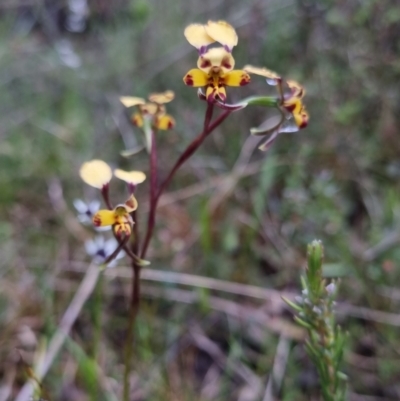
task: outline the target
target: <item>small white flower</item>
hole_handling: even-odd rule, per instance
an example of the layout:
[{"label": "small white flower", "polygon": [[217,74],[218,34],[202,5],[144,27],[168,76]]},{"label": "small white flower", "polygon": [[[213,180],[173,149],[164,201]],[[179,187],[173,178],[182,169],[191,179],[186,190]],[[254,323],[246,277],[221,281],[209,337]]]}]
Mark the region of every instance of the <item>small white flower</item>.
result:
[{"label": "small white flower", "polygon": [[[93,226],[92,219],[94,215],[100,208],[101,204],[99,200],[93,200],[87,203],[79,199],[74,199],[73,204],[78,213],[77,219],[83,224]],[[94,227],[96,231],[106,231],[110,229],[110,225],[105,227]]]},{"label": "small white flower", "polygon": [[327,292],[329,295],[333,295],[336,291],[336,286],[334,282],[330,282],[332,283],[328,284],[325,288]]},{"label": "small white flower", "polygon": [[[98,264],[102,264],[118,247],[118,243],[115,238],[111,238],[106,241],[103,236],[97,236],[93,239],[87,240],[85,244],[86,253],[91,256],[94,263]],[[106,267],[116,267],[117,261],[125,256],[125,253],[122,249],[117,255]]]}]

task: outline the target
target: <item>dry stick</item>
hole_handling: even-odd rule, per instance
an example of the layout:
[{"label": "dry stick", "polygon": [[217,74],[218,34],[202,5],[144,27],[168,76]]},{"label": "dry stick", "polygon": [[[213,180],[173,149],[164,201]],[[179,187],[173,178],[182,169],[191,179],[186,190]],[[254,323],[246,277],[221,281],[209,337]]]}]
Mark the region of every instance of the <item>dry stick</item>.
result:
[{"label": "dry stick", "polygon": [[[61,320],[57,330],[50,342],[45,356],[42,363],[37,366],[35,370],[35,376],[40,383],[47,373],[69,334],[71,329],[77,318],[84,304],[92,293],[94,289],[100,274],[100,270],[98,266],[91,263],[73,299],[64,314]],[[22,388],[14,401],[28,401],[34,392],[35,383],[30,379]]]}]

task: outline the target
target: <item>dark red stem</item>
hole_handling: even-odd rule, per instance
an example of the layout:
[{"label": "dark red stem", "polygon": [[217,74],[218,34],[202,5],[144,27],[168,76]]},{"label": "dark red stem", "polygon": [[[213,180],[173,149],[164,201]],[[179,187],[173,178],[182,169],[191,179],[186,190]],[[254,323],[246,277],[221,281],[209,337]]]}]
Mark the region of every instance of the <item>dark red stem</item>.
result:
[{"label": "dark red stem", "polygon": [[195,152],[210,133],[224,121],[232,111],[226,111],[216,118],[214,122],[210,124],[213,112],[214,106],[212,103],[208,103],[207,111],[206,111],[203,131],[192,141],[181,155],[172,168],[170,172],[160,186],[156,195],[151,205],[150,214],[152,217],[149,221],[148,227],[140,258],[144,259],[153,233],[155,222],[156,210],[158,202],[162,194],[170,183],[176,172]]},{"label": "dark red stem", "polygon": [[113,208],[109,198],[109,184],[107,184],[102,187],[101,192],[104,200],[109,210],[112,210]]}]

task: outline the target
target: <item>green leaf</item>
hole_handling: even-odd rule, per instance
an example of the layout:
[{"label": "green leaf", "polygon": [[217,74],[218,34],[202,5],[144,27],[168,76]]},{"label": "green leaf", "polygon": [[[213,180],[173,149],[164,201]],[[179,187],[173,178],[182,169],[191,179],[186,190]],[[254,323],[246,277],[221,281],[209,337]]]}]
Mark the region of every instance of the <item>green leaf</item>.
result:
[{"label": "green leaf", "polygon": [[284,301],[286,303],[291,307],[296,310],[296,311],[301,312],[303,311],[302,307],[301,307],[293,302],[291,301],[287,298],[283,296],[282,297],[282,298]]}]

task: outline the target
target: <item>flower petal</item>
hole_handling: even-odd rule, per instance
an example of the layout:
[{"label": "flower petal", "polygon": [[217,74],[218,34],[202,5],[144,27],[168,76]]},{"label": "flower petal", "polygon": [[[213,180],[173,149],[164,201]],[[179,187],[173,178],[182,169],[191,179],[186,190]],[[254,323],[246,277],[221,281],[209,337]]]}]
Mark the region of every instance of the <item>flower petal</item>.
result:
[{"label": "flower petal", "polygon": [[233,70],[229,72],[223,77],[224,84],[228,86],[242,86],[246,85],[251,82],[250,81],[250,77],[248,73],[246,71],[242,70]]},{"label": "flower petal", "polygon": [[140,128],[141,127],[143,126],[143,119],[141,113],[136,113],[132,114],[130,119],[133,125],[134,125]]},{"label": "flower petal", "polygon": [[89,208],[87,204],[83,201],[80,199],[76,199],[72,201],[75,208],[78,212],[79,213],[83,214],[87,212]]},{"label": "flower petal", "polygon": [[292,80],[288,80],[286,83],[291,91],[291,97],[302,98],[305,96],[306,92],[303,86],[302,86],[297,82]]},{"label": "flower petal", "polygon": [[175,121],[173,117],[167,114],[165,114],[158,117],[157,118],[155,122],[155,127],[159,129],[160,130],[165,130],[172,129],[175,125]]},{"label": "flower petal", "polygon": [[120,97],[119,99],[124,106],[128,108],[131,107],[139,105],[145,104],[145,100],[141,98],[137,97]]},{"label": "flower petal", "polygon": [[217,101],[221,101],[223,104],[226,100],[226,90],[224,86],[219,86],[221,87],[216,87],[216,92],[215,90],[214,99]]},{"label": "flower petal", "polygon": [[152,115],[156,114],[159,108],[159,107],[157,104],[153,103],[147,103],[139,107],[142,113],[143,114],[147,114]]},{"label": "flower petal", "polygon": [[273,116],[272,116],[262,123],[259,127],[250,129],[251,134],[257,136],[261,136],[273,134],[277,130],[279,133],[279,129],[284,121],[284,116],[281,114]]},{"label": "flower petal", "polygon": [[215,101],[216,88],[214,86],[210,85],[209,85],[206,90],[206,98],[207,102],[211,102],[211,103]]},{"label": "flower petal", "polygon": [[198,68],[207,74],[209,74],[211,71],[216,72],[220,69],[225,73],[232,70],[235,64],[235,61],[232,55],[225,48],[220,47],[209,49],[206,53],[199,57],[197,63]]},{"label": "flower petal", "polygon": [[97,250],[98,249],[96,244],[94,240],[90,239],[86,241],[85,242],[84,244],[86,252],[89,256],[92,256],[96,254]]},{"label": "flower petal", "polygon": [[112,171],[108,164],[101,160],[91,160],[93,161],[85,162],[81,167],[79,173],[82,180],[87,184],[93,187],[101,189],[111,181],[112,175]]},{"label": "flower petal", "polygon": [[267,79],[267,83],[271,85],[275,85],[280,81],[283,79],[276,73],[270,70],[265,68],[255,67],[250,65],[246,65],[243,69],[247,72],[251,74],[253,74],[263,76]]},{"label": "flower petal", "polygon": [[97,227],[104,226],[109,226],[115,224],[116,217],[115,212],[115,210],[99,210],[93,217],[92,222],[93,220],[93,224]]},{"label": "flower petal", "polygon": [[207,35],[224,46],[230,51],[231,51],[233,47],[237,45],[238,41],[238,37],[235,30],[231,25],[224,21],[208,21],[208,24],[204,26]]},{"label": "flower petal", "polygon": [[121,223],[115,224],[115,226],[113,228],[114,233],[118,238],[130,236],[132,232],[132,226],[128,223],[124,222],[126,223]]},{"label": "flower petal", "polygon": [[154,93],[149,95],[149,100],[154,103],[161,104],[167,103],[173,100],[175,95],[173,91],[169,90],[166,91],[162,93]]},{"label": "flower petal", "polygon": [[270,148],[275,140],[280,134],[280,132],[278,131],[274,131],[269,138],[258,147],[258,149],[265,152],[270,149]]},{"label": "flower petal", "polygon": [[121,169],[115,169],[114,171],[114,175],[115,177],[128,183],[136,185],[141,183],[146,180],[146,176],[143,172],[139,171],[125,171]]},{"label": "flower petal", "polygon": [[199,87],[206,86],[208,82],[208,77],[206,73],[198,69],[192,69],[184,76],[183,80],[186,85],[195,87]]},{"label": "flower petal", "polygon": [[121,156],[128,158],[134,155],[135,155],[144,149],[144,146],[140,145],[137,145],[130,149],[127,149],[120,151]]},{"label": "flower petal", "polygon": [[[132,194],[125,202],[123,206],[124,206],[127,213],[130,213],[136,210],[138,206],[138,203],[134,195]],[[143,172],[142,174],[144,175]]]},{"label": "flower petal", "polygon": [[185,28],[184,35],[189,43],[201,52],[210,44],[216,41],[206,33],[205,26],[200,24],[192,24]]},{"label": "flower petal", "polygon": [[293,113],[293,117],[298,128],[301,129],[307,127],[309,119],[309,115],[304,106],[303,106],[299,113]]}]

